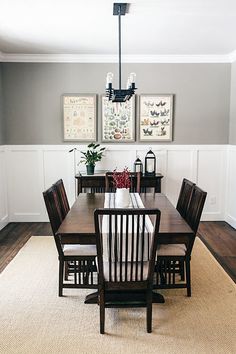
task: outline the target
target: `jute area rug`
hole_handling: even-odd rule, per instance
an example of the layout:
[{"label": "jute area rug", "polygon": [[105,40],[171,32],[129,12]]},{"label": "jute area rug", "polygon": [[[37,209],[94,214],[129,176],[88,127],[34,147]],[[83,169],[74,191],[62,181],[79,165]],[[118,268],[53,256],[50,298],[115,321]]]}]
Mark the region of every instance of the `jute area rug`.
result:
[{"label": "jute area rug", "polygon": [[146,334],[145,309],[106,309],[106,335],[99,335],[99,307],[95,305],[84,305],[84,299],[89,290],[71,289],[66,289],[66,296],[61,298],[57,297],[58,279],[58,263],[56,249],[52,237],[32,237],[0,276],[0,353],[34,354],[61,353],[99,353],[146,353],[218,353],[236,353],[236,289],[235,285],[198,238],[195,243],[192,260],[192,298],[186,298],[186,289],[162,291],[166,300],[166,304],[154,304],[153,309],[153,334]]}]

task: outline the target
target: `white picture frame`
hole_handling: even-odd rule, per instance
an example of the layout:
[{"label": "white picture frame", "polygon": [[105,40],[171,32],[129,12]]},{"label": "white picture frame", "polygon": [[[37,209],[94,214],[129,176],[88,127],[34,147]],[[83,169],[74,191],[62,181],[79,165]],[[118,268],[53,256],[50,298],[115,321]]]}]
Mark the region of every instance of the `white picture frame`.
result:
[{"label": "white picture frame", "polygon": [[119,143],[121,142],[126,143],[130,143],[135,141],[135,95],[129,100],[123,103],[114,103],[108,100],[108,98],[104,95],[101,96],[102,104],[102,142],[107,143]]},{"label": "white picture frame", "polygon": [[97,94],[64,94],[63,97],[63,129],[64,141],[71,141],[92,142],[97,140]]},{"label": "white picture frame", "polygon": [[141,94],[139,97],[139,142],[152,142],[173,141],[173,94]]}]

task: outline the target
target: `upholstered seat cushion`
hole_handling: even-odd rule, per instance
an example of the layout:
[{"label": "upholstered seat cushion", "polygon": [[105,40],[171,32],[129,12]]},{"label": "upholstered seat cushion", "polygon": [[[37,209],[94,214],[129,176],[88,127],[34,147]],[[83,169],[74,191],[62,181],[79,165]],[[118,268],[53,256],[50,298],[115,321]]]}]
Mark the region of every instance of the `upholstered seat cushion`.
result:
[{"label": "upholstered seat cushion", "polygon": [[163,245],[159,245],[157,249],[157,256],[185,256],[187,250],[185,244],[161,244]]},{"label": "upholstered seat cushion", "polygon": [[87,245],[75,244],[72,244],[68,245],[64,245],[63,251],[65,256],[97,256],[97,252],[96,247],[95,245]]},{"label": "upholstered seat cushion", "polygon": [[[138,280],[142,281],[147,279],[149,262],[143,262],[143,277],[141,280],[141,262],[139,262],[138,267]],[[136,269],[134,264],[133,263],[132,278],[131,280],[131,262],[127,262],[127,280],[130,281],[136,281],[135,276],[135,271]],[[121,274],[122,279],[120,279],[120,264],[117,265],[117,277],[116,281],[125,281],[125,263],[123,262],[121,263],[122,267],[122,276]],[[104,279],[109,282],[109,262],[105,262],[103,263],[104,271]],[[115,273],[114,264],[116,263],[112,263],[111,272],[111,280],[115,282]]]}]

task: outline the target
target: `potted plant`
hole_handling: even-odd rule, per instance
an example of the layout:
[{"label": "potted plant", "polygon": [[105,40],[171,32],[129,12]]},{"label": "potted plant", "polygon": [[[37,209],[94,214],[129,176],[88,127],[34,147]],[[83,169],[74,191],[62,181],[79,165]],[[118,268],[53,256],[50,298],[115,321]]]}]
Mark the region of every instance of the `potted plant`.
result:
[{"label": "potted plant", "polygon": [[116,199],[115,197],[117,207],[128,207],[130,203],[129,189],[131,184],[130,179],[130,173],[127,167],[121,172],[117,172],[115,169],[113,175],[113,182],[114,186],[116,189]]},{"label": "potted plant", "polygon": [[100,161],[102,159],[104,150],[105,150],[105,147],[101,148],[99,148],[100,146],[100,144],[91,143],[87,146],[88,150],[86,151],[80,151],[82,154],[83,155],[81,161],[79,161],[85,163],[88,175],[93,175],[96,162]]}]

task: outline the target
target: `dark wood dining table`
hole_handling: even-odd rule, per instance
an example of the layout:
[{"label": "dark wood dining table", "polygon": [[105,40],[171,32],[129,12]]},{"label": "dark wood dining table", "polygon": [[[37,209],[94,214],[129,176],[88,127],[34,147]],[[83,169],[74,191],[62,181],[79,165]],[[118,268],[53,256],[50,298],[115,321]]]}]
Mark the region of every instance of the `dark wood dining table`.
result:
[{"label": "dark wood dining table", "polygon": [[[94,212],[95,209],[104,208],[105,194],[103,193],[85,193],[79,195],[61,225],[57,233],[60,235],[62,244],[95,244]],[[145,208],[158,208],[161,212],[161,216],[158,241],[160,244],[167,243],[178,243],[181,236],[181,244],[184,240],[189,241],[189,238],[194,238],[194,233],[190,227],[164,194],[158,193],[146,193],[140,195]],[[156,301],[154,298],[154,302],[164,302],[161,297],[156,295]],[[91,300],[87,300],[88,303]]]}]

